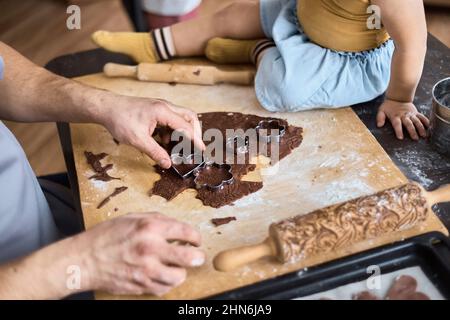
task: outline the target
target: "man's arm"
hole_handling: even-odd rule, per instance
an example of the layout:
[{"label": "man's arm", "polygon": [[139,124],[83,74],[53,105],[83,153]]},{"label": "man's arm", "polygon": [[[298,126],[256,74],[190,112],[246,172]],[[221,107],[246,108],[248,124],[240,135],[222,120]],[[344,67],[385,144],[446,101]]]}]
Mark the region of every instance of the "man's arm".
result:
[{"label": "man's arm", "polygon": [[382,19],[384,25],[394,41],[395,45],[395,51],[392,59],[390,83],[386,93],[386,100],[380,109],[377,120],[379,126],[384,125],[387,116],[392,123],[398,138],[403,139],[402,124],[406,128],[413,139],[418,139],[417,130],[421,137],[426,137],[426,132],[425,128],[428,124],[428,119],[418,112],[413,103],[416,89],[422,73],[427,46],[427,29],[423,4],[422,0],[372,0],[373,4],[380,6]]},{"label": "man's arm", "polygon": [[[71,294],[83,291],[84,290],[72,290],[66,284],[69,274],[66,273],[70,265],[81,265],[82,257],[73,257],[74,250],[70,248],[72,240],[71,238],[51,245],[28,256],[2,265],[0,265],[0,300],[9,299],[56,299],[64,297]],[[81,279],[87,279],[86,275],[81,275]],[[89,289],[89,287],[83,284],[83,288]]]},{"label": "man's arm", "polygon": [[86,97],[83,91],[86,87],[64,78],[57,76],[34,64],[22,56],[13,49],[0,41],[0,54],[3,58],[5,64],[4,79],[0,81],[0,118],[2,119],[26,122],[62,121],[69,122],[97,122],[101,121],[99,108],[102,102],[108,103],[108,95],[99,90],[92,90],[90,98]]},{"label": "man's arm", "polygon": [[[198,267],[204,263],[205,255],[200,249],[193,247],[201,244],[200,234],[189,226],[157,213],[142,213],[122,216],[100,224],[88,231],[48,246],[21,259],[0,266],[0,299],[58,299],[74,293],[91,290],[100,290],[115,294],[127,294],[132,295],[149,294],[162,295],[184,282],[186,275],[186,268]],[[184,243],[189,243],[194,246],[179,245],[168,241],[179,240]]]},{"label": "man's arm", "polygon": [[170,156],[150,137],[157,125],[169,126],[176,130],[182,131],[187,137],[191,138],[198,147],[204,148],[201,136],[200,124],[195,113],[189,110],[175,106],[165,100],[121,96],[107,91],[93,88],[62,77],[57,76],[40,67],[36,66],[4,43],[0,42],[0,54],[3,58],[5,66],[4,71],[4,79],[0,81],[0,119],[28,122],[45,121],[78,122],[89,122],[102,124],[110,131],[115,138],[122,142],[130,144],[142,150],[155,160],[164,168],[170,167]]}]

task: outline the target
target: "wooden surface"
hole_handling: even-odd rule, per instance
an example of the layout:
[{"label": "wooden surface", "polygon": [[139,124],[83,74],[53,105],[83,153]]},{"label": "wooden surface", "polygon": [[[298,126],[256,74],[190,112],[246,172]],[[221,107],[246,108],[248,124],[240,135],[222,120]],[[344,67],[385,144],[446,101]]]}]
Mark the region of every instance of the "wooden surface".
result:
[{"label": "wooden surface", "polygon": [[[205,207],[195,197],[195,190],[187,190],[170,202],[157,196],[149,197],[148,192],[158,176],[153,170],[151,161],[139,152],[125,145],[116,146],[108,132],[103,128],[96,125],[71,125],[73,147],[85,224],[88,229],[98,223],[128,212],[141,211],[159,211],[191,224],[200,230],[203,236],[203,249],[207,252],[208,260],[205,266],[189,272],[188,280],[180,287],[169,293],[165,298],[201,298],[343,256],[369,248],[433,230],[446,232],[439,220],[432,214],[427,223],[414,229],[367,241],[326,256],[319,256],[294,264],[282,265],[274,260],[266,259],[234,271],[223,273],[214,270],[211,261],[216,253],[225,249],[260,242],[267,236],[268,227],[271,223],[294,215],[307,213],[315,209],[395,186],[406,182],[406,178],[392,162],[364,125],[350,108],[335,110],[321,110],[290,114],[269,114],[274,116],[288,119],[290,123],[304,128],[304,142],[292,154],[281,161],[278,175],[272,176],[261,175],[259,170],[247,179],[262,179],[265,183],[263,189],[238,201],[233,205],[217,209]],[[129,79],[110,79],[98,74],[77,79],[85,83],[123,94],[164,98],[191,108],[197,112],[222,111],[250,113],[265,116],[270,115],[258,106],[252,87],[240,87],[225,85],[210,87],[145,83]],[[103,163],[114,163],[113,175],[123,180],[104,183],[87,180],[91,172],[82,153],[86,151],[110,153]],[[130,189],[115,198],[101,210],[96,209],[98,203],[117,186],[127,185]],[[216,228],[210,222],[211,218],[235,216],[238,221]],[[104,294],[97,294],[98,298],[115,298]]]}]

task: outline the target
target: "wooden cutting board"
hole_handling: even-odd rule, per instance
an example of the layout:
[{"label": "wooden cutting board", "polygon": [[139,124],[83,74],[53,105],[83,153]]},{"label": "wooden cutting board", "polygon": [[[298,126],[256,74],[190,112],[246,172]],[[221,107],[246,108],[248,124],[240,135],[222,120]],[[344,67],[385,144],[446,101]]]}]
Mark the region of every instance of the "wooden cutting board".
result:
[{"label": "wooden cutting board", "polygon": [[[351,108],[272,114],[267,112],[259,106],[252,87],[243,87],[227,85],[207,86],[182,85],[172,86],[165,84],[147,83],[129,79],[109,79],[100,74],[94,74],[76,79],[80,82],[126,95],[163,98],[199,112],[223,111],[244,113],[285,118],[290,123],[304,128],[304,139],[302,145],[280,162],[277,175],[262,166],[247,176],[247,180],[263,180],[264,186],[260,191],[238,201],[232,206],[227,206],[217,209],[206,207],[195,197],[196,190],[187,190],[170,202],[158,196],[149,197],[148,192],[159,177],[152,167],[153,162],[138,151],[126,145],[117,146],[108,132],[102,126],[87,124],[71,124],[72,139],[84,220],[88,229],[101,222],[129,212],[158,211],[190,224],[199,230],[203,237],[202,247],[209,258],[204,266],[189,271],[187,281],[164,297],[168,299],[192,299],[205,297],[331,260],[357,252],[434,230],[448,233],[436,215],[431,215],[426,223],[413,229],[370,240],[327,255],[319,256],[292,264],[283,265],[274,260],[265,259],[226,274],[214,270],[210,261],[221,250],[261,242],[267,235],[268,227],[272,222],[361,196],[406,183],[407,179],[394,164]],[[106,183],[88,180],[92,172],[83,154],[86,149],[95,153],[105,152],[109,154],[102,162],[115,164],[110,174],[123,179]],[[130,187],[127,191],[114,198],[104,208],[96,209],[99,202],[117,187],[123,185]],[[216,228],[210,223],[211,218],[235,216],[238,220]],[[132,297],[116,297],[97,292],[97,298],[136,298]]]}]

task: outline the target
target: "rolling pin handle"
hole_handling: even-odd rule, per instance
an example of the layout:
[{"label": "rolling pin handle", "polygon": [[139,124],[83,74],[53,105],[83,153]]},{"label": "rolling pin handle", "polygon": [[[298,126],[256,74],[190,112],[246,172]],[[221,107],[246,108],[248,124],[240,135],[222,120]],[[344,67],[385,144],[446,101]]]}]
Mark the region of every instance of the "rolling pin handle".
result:
[{"label": "rolling pin handle", "polygon": [[429,201],[430,205],[434,205],[440,203],[446,202],[450,202],[450,184],[443,186],[438,189],[434,191],[430,192],[427,193],[427,200]]},{"label": "rolling pin handle", "polygon": [[229,271],[234,269],[238,267],[252,262],[264,257],[269,256],[276,256],[275,247],[269,237],[265,241],[259,244],[248,246],[232,249],[220,252],[214,259],[213,262],[215,269],[219,271]]},{"label": "rolling pin handle", "polygon": [[132,66],[124,65],[113,63],[106,63],[103,69],[104,73],[109,77],[132,77],[136,78],[137,76],[137,66]]},{"label": "rolling pin handle", "polygon": [[233,71],[227,71],[219,70],[219,68],[217,72],[216,70],[215,78],[215,82],[218,83],[227,83],[241,85],[249,85],[253,84],[255,75],[255,72],[251,70]]}]

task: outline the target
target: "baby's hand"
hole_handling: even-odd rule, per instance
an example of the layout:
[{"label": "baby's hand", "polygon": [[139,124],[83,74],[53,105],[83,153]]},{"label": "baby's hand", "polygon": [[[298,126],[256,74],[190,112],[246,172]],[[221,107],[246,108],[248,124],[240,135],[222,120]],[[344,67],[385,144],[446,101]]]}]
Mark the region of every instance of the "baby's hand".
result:
[{"label": "baby's hand", "polygon": [[413,140],[419,140],[419,135],[424,138],[428,135],[426,129],[429,125],[429,119],[418,111],[413,103],[404,103],[386,99],[379,109],[377,117],[377,126],[380,127],[384,126],[387,117],[390,120],[395,131],[397,138],[401,140],[404,138],[402,126],[404,126]]}]

